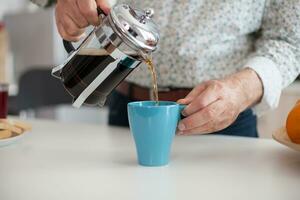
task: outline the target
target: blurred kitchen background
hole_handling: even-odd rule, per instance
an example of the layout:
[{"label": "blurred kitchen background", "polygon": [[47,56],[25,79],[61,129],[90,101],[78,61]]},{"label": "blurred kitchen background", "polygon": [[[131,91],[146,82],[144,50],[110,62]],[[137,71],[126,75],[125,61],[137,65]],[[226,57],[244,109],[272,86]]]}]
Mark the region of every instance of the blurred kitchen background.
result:
[{"label": "blurred kitchen background", "polygon": [[[99,108],[85,107],[78,109],[71,107],[72,98],[65,92],[61,83],[50,75],[52,67],[63,62],[67,55],[63,47],[61,39],[56,29],[53,8],[41,9],[27,0],[2,0],[0,3],[0,69],[3,65],[5,70],[0,71],[0,73],[4,73],[10,84],[9,91],[9,115],[16,115],[25,118],[37,118],[52,119],[67,122],[79,122],[94,123],[98,124],[107,122],[107,108]],[[284,125],[287,114],[298,98],[300,100],[300,79],[284,90],[278,109],[267,114],[259,119],[259,131],[262,137],[271,137],[271,133],[277,128]]]}]

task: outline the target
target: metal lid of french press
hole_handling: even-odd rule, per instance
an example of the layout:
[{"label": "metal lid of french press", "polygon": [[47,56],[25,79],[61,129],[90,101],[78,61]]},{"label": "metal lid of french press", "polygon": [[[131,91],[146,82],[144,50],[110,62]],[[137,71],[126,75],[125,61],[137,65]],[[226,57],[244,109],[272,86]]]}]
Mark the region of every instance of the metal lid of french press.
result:
[{"label": "metal lid of french press", "polygon": [[120,34],[122,38],[128,41],[130,46],[134,45],[138,50],[149,52],[156,50],[159,39],[159,33],[157,25],[153,22],[152,17],[155,12],[151,9],[139,10],[131,8],[129,5],[124,4],[120,4],[113,7],[110,14],[116,29],[119,34]]}]

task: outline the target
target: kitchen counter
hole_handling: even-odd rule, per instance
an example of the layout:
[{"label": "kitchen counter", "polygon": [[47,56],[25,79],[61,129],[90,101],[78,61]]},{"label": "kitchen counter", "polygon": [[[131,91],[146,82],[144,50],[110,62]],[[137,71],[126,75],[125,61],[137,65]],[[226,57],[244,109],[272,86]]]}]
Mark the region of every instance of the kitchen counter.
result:
[{"label": "kitchen counter", "polygon": [[14,144],[0,148],[0,200],[75,200],[79,199],[96,200],[172,200],[199,199],[208,200],[213,199],[232,200],[236,199],[249,200],[258,199],[269,200],[300,200],[300,153],[289,149],[270,139],[257,139],[240,137],[218,136],[176,136],[172,149],[172,155],[170,165],[163,167],[144,167],[137,165],[134,143],[128,129],[111,127],[104,125],[93,125],[74,123],[60,123],[52,121],[31,121],[34,130]]}]

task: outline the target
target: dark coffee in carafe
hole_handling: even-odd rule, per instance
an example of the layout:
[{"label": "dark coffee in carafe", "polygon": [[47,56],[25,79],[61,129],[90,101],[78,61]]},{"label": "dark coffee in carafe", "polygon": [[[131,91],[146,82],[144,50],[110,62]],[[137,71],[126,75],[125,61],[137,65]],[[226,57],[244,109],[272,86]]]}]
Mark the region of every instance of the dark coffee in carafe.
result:
[{"label": "dark coffee in carafe", "polygon": [[157,48],[159,37],[159,33],[157,25],[153,22],[152,17],[154,13],[152,9],[134,9],[130,6],[125,4],[120,4],[112,7],[109,14],[105,15],[99,8],[98,13],[102,23],[94,28],[84,40],[83,40],[76,49],[70,41],[63,40],[63,44],[69,55],[66,61],[62,64],[52,69],[52,74],[63,82],[65,88],[73,97],[74,101],[72,105],[78,108],[84,104],[103,106],[107,97],[120,82],[143,61],[144,55],[152,54]]},{"label": "dark coffee in carafe", "polygon": [[[103,75],[103,80],[99,86],[85,99],[84,103],[90,105],[98,105],[103,106],[104,103],[108,94],[126,77],[134,68],[133,64],[137,61],[135,58],[137,56],[132,55],[132,57],[129,56],[122,60],[116,60],[110,56],[108,52],[103,49],[83,49],[75,55],[70,59],[62,70],[61,75],[65,87],[69,93],[73,96],[75,101],[87,87],[101,74]],[[110,71],[109,73],[105,73],[108,68],[111,63]]]}]

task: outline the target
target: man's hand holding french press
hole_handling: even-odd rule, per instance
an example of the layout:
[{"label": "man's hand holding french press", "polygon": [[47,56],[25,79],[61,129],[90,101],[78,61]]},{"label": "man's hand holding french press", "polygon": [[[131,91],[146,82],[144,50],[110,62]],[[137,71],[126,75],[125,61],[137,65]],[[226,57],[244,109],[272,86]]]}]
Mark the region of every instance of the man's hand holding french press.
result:
[{"label": "man's hand holding french press", "polygon": [[57,27],[60,34],[65,40],[72,41],[77,41],[85,36],[84,31],[87,26],[92,25],[96,26],[100,24],[99,18],[97,12],[97,7],[101,8],[107,15],[110,11],[110,7],[106,0],[57,0],[55,11],[55,15]]}]

